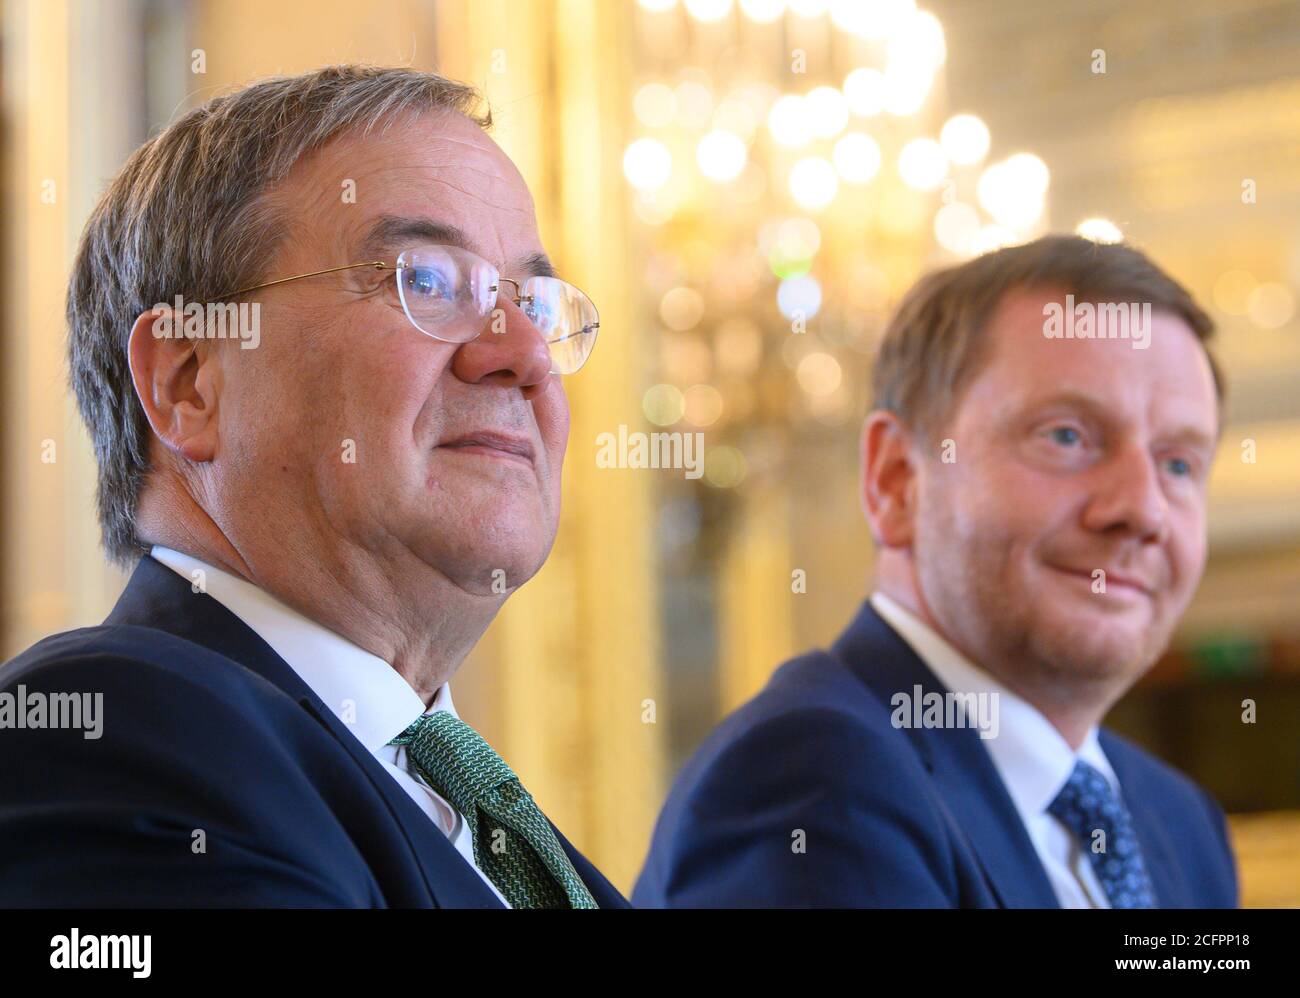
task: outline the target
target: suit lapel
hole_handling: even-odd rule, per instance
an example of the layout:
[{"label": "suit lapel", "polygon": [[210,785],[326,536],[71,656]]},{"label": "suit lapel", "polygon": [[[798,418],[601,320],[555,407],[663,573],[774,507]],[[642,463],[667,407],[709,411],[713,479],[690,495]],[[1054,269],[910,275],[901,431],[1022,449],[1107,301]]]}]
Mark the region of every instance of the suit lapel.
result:
[{"label": "suit lapel", "polygon": [[293,698],[345,747],[386,803],[395,822],[401,830],[422,875],[431,903],[444,907],[500,907],[500,903],[445,836],[441,834],[375,758],[284,660],[237,616],[205,593],[195,593],[182,577],[149,556],[143,556],[105,624],[147,626],[192,641],[237,662]]},{"label": "suit lapel", "polygon": [[452,844],[389,775],[370,752],[352,734],[333,712],[308,689],[298,702],[336,738],[365,772],[384,799],[411,847],[434,903],[440,907],[462,907],[501,908],[501,904]]},{"label": "suit lapel", "polygon": [[[1059,903],[1026,830],[990,756],[973,728],[902,728],[936,784],[937,796],[953,818],[953,834],[966,838],[985,875],[991,890],[1004,907],[1059,907]],[[854,621],[834,645],[833,652],[879,699],[888,712],[893,696],[902,691],[911,701],[919,685],[922,694],[947,690],[905,641],[865,602]]]}]

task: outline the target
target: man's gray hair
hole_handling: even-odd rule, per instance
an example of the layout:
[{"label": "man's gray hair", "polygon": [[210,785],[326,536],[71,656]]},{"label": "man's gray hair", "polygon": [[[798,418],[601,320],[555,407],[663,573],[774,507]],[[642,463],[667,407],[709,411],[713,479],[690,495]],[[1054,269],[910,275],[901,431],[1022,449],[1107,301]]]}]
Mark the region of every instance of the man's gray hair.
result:
[{"label": "man's gray hair", "polygon": [[98,466],[97,505],[105,549],[112,560],[128,567],[145,549],[137,537],[135,521],[140,490],[149,470],[150,428],[132,382],[128,359],[129,334],[137,317],[178,294],[197,303],[265,279],[263,271],[289,227],[270,193],[300,158],[345,132],[369,133],[413,112],[460,112],[487,129],[492,121],[474,88],[416,69],[343,65],[292,77],[268,79],[212,100],[180,118],[136,151],[110,186],[87,222],[71,275],[67,300],[70,376],[82,417],[89,429]]}]

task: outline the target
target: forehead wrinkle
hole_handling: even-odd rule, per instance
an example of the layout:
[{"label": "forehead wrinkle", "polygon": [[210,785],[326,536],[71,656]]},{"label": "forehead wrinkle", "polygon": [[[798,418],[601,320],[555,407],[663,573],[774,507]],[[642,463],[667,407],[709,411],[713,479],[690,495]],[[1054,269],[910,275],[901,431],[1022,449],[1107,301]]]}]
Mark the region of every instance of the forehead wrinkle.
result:
[{"label": "forehead wrinkle", "polygon": [[444,178],[430,178],[430,183],[445,186],[468,198],[471,198],[490,207],[509,213],[528,216],[532,214],[531,207],[517,207],[491,200],[487,197],[452,182]]},{"label": "forehead wrinkle", "polygon": [[[512,161],[486,135],[477,131],[467,138],[444,134],[423,135],[413,132],[394,143],[397,163],[381,155],[374,145],[326,147],[314,165],[319,176],[347,175],[355,178],[362,189],[383,180],[418,185],[430,190],[446,188],[447,197],[428,200],[446,200],[445,204],[430,203],[421,210],[387,212],[396,218],[427,219],[432,222],[460,228],[478,246],[465,246],[500,264],[521,266],[526,274],[539,276],[554,273],[544,253],[524,252],[507,261],[506,233],[521,225],[523,230],[535,232],[532,195]],[[317,192],[308,199],[308,215],[338,216],[334,182],[315,184]],[[335,231],[351,246],[366,237],[356,224],[346,224]],[[347,223],[356,216],[348,211]]]}]

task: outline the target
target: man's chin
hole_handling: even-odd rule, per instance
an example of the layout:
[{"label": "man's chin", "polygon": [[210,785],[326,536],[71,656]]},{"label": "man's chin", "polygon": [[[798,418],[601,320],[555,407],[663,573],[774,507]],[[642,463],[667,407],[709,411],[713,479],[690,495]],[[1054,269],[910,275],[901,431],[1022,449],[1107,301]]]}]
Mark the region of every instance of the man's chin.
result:
[{"label": "man's chin", "polygon": [[535,545],[498,545],[483,543],[471,550],[462,549],[452,553],[444,551],[429,554],[428,563],[464,590],[481,595],[495,594],[502,595],[515,589],[533,577],[544,562],[546,552],[537,550]]},{"label": "man's chin", "polygon": [[1042,656],[1055,671],[1101,679],[1140,675],[1156,658],[1151,646],[1150,614],[1134,615],[1132,620],[1117,619],[1117,615],[1095,610],[1066,619],[1042,621],[1041,631],[1047,638]]}]

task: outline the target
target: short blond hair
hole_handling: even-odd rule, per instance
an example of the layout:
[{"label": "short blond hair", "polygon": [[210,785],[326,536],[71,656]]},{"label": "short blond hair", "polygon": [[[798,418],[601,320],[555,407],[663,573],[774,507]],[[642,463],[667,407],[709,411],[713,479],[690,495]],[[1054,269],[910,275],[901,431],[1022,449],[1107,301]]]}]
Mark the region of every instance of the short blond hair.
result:
[{"label": "short blond hair", "polygon": [[1052,235],[1018,246],[1004,248],[926,275],[907,292],[887,328],[873,368],[873,407],[894,412],[907,427],[931,442],[983,361],[987,322],[1009,291],[1046,288],[1075,295],[1076,300],[1095,302],[1149,302],[1153,310],[1166,310],[1184,319],[1205,348],[1221,406],[1226,390],[1221,370],[1207,347],[1215,325],[1185,289],[1136,248],[1123,244],[1101,244],[1074,235]]}]

